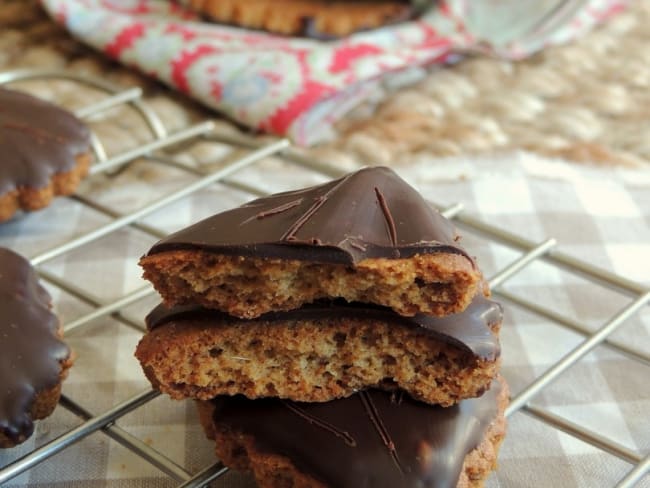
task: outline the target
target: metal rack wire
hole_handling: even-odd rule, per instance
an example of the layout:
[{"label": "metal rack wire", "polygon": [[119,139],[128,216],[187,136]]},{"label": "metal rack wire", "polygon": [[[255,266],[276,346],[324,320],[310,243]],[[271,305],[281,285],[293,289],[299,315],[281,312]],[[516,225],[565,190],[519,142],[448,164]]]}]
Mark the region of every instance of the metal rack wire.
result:
[{"label": "metal rack wire", "polygon": [[[519,252],[520,256],[489,279],[493,292],[513,305],[584,336],[584,340],[514,397],[507,411],[508,417],[520,411],[631,464],[630,470],[616,487],[630,488],[650,472],[650,453],[644,457],[601,434],[570,421],[531,401],[575,363],[599,345],[612,349],[641,364],[650,365],[650,353],[637,351],[609,336],[630,317],[650,302],[650,289],[555,250],[556,241],[552,239],[537,243],[490,225],[464,212],[461,203],[440,210],[459,225]],[[142,218],[217,182],[258,195],[266,194],[262,189],[229,180],[229,176],[270,156],[279,157],[296,166],[331,177],[338,177],[344,172],[325,163],[308,159],[292,148],[289,142],[283,139],[265,143],[243,136],[221,134],[214,131],[214,125],[209,120],[169,135],[155,111],[146,104],[139,87],[125,90],[98,79],[61,71],[24,70],[0,73],[0,84],[33,79],[65,79],[101,90],[107,95],[97,103],[77,110],[77,115],[83,119],[122,105],[128,105],[139,114],[150,130],[152,141],[137,148],[109,158],[101,140],[94,136],[93,147],[97,161],[90,171],[92,175],[115,170],[139,158],[143,158],[190,172],[199,178],[189,185],[127,214],[121,214],[86,196],[70,197],[110,218],[109,222],[64,243],[50,248],[30,258],[35,267],[77,249],[125,227],[132,227],[159,239],[165,232],[139,222]],[[14,478],[95,432],[102,432],[160,470],[183,487],[200,487],[226,474],[227,468],[218,462],[193,475],[161,452],[114,424],[118,419],[146,404],[158,396],[157,391],[145,390],[99,414],[88,412],[71,398],[62,395],[60,405],[82,420],[81,424],[8,465],[0,467],[0,485]],[[500,286],[536,260],[542,260],[567,272],[585,277],[590,281],[629,297],[629,301],[620,311],[604,320],[597,330],[593,331],[575,317],[567,316],[511,293]],[[63,326],[66,332],[81,328],[101,317],[110,316],[127,325],[142,330],[144,325],[122,313],[125,308],[153,294],[152,287],[145,286],[108,303],[50,271],[40,268],[41,278],[93,307],[93,311]],[[163,151],[177,144],[196,140],[207,141],[248,149],[247,154],[214,171],[206,172],[180,163]]]}]

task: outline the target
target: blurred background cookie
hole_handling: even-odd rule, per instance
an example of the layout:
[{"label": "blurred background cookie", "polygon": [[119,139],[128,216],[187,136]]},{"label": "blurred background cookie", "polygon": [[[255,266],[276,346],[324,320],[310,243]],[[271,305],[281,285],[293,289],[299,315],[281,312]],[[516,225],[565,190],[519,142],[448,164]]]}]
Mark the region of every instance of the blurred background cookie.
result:
[{"label": "blurred background cookie", "polygon": [[72,114],[52,104],[21,92],[0,88],[0,222],[10,219],[17,210],[33,211],[47,206],[55,195],[68,195],[74,192],[79,182],[87,173],[91,158],[90,130]]},{"label": "blurred background cookie", "polygon": [[254,29],[261,29],[280,34],[305,36],[321,38],[345,36],[357,31],[375,28],[412,18],[417,13],[418,7],[405,0],[278,0],[251,0],[244,2],[237,0],[186,0],[185,3],[197,11],[216,21]]}]

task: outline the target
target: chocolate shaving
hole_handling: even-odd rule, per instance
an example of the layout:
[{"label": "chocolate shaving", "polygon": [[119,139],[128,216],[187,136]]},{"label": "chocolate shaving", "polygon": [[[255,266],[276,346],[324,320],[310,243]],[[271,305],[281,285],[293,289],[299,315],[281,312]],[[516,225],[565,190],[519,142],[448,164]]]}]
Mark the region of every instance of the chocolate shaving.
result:
[{"label": "chocolate shaving", "polygon": [[393,441],[386,427],[383,422],[379,413],[370,396],[367,392],[363,391],[359,395],[366,411],[373,425],[377,431],[384,444],[389,451],[392,458],[396,466],[402,475],[404,475],[405,471],[400,460]]},{"label": "chocolate shaving", "polygon": [[294,223],[281,238],[283,240],[288,240],[296,235],[299,229],[307,223],[312,216],[326,203],[330,196],[336,192],[346,181],[348,177],[345,177],[336,185],[324,194],[315,198],[314,204],[297,220]]},{"label": "chocolate shaving", "polygon": [[308,422],[331,433],[335,436],[343,440],[345,444],[351,447],[356,447],[357,444],[354,438],[347,432],[338,428],[337,427],[314,416],[309,414],[300,408],[294,403],[283,401],[284,406],[294,413]]},{"label": "chocolate shaving", "polygon": [[302,198],[284,204],[269,210],[262,211],[246,220],[240,225],[243,225],[255,219],[259,220],[282,213],[301,204],[303,200]]},{"label": "chocolate shaving", "polygon": [[366,251],[367,249],[367,247],[360,244],[356,242],[352,241],[351,243],[350,241],[350,246],[351,246],[361,251]]},{"label": "chocolate shaving", "polygon": [[[389,235],[393,246],[397,246],[397,233],[394,219],[391,213],[385,198],[379,188],[375,187],[374,189],[381,208],[383,214],[386,221]],[[399,258],[399,252],[398,255]]]}]

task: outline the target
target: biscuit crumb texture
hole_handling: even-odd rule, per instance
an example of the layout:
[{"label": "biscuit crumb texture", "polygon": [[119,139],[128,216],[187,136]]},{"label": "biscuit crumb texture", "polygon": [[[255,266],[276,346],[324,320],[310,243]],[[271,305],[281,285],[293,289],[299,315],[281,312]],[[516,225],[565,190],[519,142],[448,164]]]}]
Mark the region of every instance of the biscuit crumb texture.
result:
[{"label": "biscuit crumb texture", "polygon": [[440,316],[461,312],[469,305],[481,282],[481,274],[465,256],[442,252],[418,255],[405,259],[366,259],[354,266],[303,261],[223,255],[201,250],[172,250],[145,256],[140,261],[146,279],[152,282],[167,306],[190,304],[197,304],[222,311],[239,318],[255,318],[267,312],[292,310],[319,299],[343,298],[351,303],[355,301],[385,306],[404,316],[413,316],[418,313]]},{"label": "biscuit crumb texture", "polygon": [[190,398],[207,400],[219,395],[243,394],[249,398],[276,397],[306,402],[322,402],[349,396],[358,390],[373,387],[391,391],[400,388],[414,398],[430,404],[452,405],[465,398],[480,396],[490,385],[498,370],[499,360],[482,361],[468,351],[445,343],[419,328],[359,319],[327,318],[329,319],[274,322],[262,321],[205,326],[195,323],[177,324],[172,322],[159,326],[146,334],[137,346],[136,355],[153,386],[175,399]]}]

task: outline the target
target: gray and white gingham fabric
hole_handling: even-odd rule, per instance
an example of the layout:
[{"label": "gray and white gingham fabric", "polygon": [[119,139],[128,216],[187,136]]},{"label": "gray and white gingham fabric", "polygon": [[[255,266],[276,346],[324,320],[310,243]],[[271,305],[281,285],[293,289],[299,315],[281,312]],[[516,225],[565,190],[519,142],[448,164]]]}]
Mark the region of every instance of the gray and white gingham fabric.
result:
[{"label": "gray and white gingham fabric", "polygon": [[[558,163],[535,160],[535,171],[522,170],[531,155],[505,155],[497,161],[476,161],[468,178],[440,180],[446,166],[451,174],[458,161],[435,162],[422,159],[397,170],[435,204],[464,203],[466,213],[537,242],[554,236],[563,252],[646,285],[650,284],[650,190],[613,171],[571,168],[571,177],[556,171]],[[532,403],[613,440],[642,457],[650,453],[650,366],[625,356],[613,348],[601,345],[566,371],[561,377],[532,399]],[[487,483],[490,488],[613,487],[633,466],[521,411],[510,417],[507,437],[501,449],[500,468]],[[66,335],[78,358],[64,387],[64,394],[91,413],[97,415],[149,387],[132,352],[142,332],[111,317],[103,317]],[[102,432],[97,432],[9,482],[6,486],[91,487],[171,487],[179,484]],[[157,239],[131,226],[42,264],[40,268],[82,288],[104,305],[144,286],[136,261]],[[503,284],[505,290],[551,308],[595,330],[632,299],[575,274],[538,260]],[[159,397],[116,421],[118,426],[194,474],[214,461],[213,445],[205,439],[191,402],[181,402]],[[504,301],[506,317],[502,332],[503,372],[515,395],[582,341],[585,337]],[[30,257],[107,222],[108,218],[73,199],[62,198],[43,211],[24,215],[0,226],[0,243]],[[125,214],[196,179],[193,175],[142,161],[115,175],[92,177],[78,193]],[[149,216],[143,222],[168,233],[199,219],[251,199],[251,195],[217,184]],[[284,190],[324,181],[326,177],[271,159],[241,171],[233,177],[269,191]],[[16,449],[0,451],[1,468],[83,422],[61,405],[50,418],[39,423],[34,437]],[[518,257],[521,253],[461,227],[464,245],[475,255],[488,278]],[[647,354],[650,349],[650,311],[648,305],[614,332],[612,340]],[[65,325],[91,312],[94,307],[49,284],[55,308]],[[122,310],[124,315],[139,323],[157,300],[153,294]],[[231,472],[212,486],[234,488],[253,486],[249,478]],[[638,486],[650,487],[648,476]]]}]

